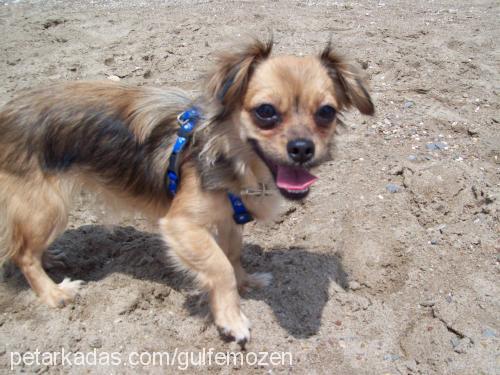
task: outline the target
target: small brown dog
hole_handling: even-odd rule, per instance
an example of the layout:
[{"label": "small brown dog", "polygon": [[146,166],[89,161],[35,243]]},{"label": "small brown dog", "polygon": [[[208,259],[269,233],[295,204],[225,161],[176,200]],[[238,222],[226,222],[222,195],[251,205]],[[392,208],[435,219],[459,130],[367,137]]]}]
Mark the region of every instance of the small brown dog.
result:
[{"label": "small brown dog", "polygon": [[[354,105],[364,114],[373,114],[374,107],[357,71],[332,51],[329,44],[319,57],[270,56],[272,44],[253,41],[239,51],[221,55],[207,81],[203,95],[193,101],[181,91],[131,87],[109,82],[79,82],[58,84],[27,92],[6,105],[0,115],[0,260],[11,258],[20,268],[31,286],[43,302],[51,306],[63,306],[74,298],[81,282],[66,279],[58,285],[48,277],[42,266],[42,254],[66,226],[71,198],[76,190],[85,187],[105,196],[106,201],[118,202],[124,207],[139,210],[160,223],[160,230],[178,264],[194,274],[201,287],[208,291],[212,315],[221,332],[243,345],[250,337],[249,322],[240,309],[239,290],[266,285],[270,279],[266,274],[247,274],[241,265],[242,227],[236,218],[242,208],[244,213],[260,220],[272,217],[282,196],[289,199],[302,199],[316,178],[308,171],[328,158],[339,112]],[[197,108],[196,126],[185,149],[177,155],[179,184],[175,197],[169,191],[171,153],[179,137],[177,116],[189,108]]]}]

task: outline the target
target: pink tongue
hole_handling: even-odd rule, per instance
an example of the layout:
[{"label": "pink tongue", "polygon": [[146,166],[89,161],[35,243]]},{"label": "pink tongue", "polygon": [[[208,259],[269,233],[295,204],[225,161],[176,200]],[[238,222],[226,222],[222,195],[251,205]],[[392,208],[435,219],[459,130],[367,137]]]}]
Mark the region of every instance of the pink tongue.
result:
[{"label": "pink tongue", "polygon": [[313,184],[318,178],[304,169],[282,166],[277,166],[277,187],[288,190],[303,190],[307,188]]}]

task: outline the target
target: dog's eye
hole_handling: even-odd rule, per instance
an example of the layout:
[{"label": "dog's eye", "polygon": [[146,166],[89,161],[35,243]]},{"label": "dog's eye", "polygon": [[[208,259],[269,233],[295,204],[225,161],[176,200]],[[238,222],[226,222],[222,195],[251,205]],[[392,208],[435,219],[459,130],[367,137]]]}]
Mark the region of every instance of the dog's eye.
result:
[{"label": "dog's eye", "polygon": [[336,115],[336,111],[332,106],[328,105],[325,105],[320,107],[317,111],[315,115],[315,119],[316,123],[320,126],[327,126],[335,119]]},{"label": "dog's eye", "polygon": [[280,120],[280,116],[276,109],[273,105],[269,104],[262,104],[255,108],[253,111],[254,116],[257,121],[258,126],[262,128],[271,128],[275,126]]}]

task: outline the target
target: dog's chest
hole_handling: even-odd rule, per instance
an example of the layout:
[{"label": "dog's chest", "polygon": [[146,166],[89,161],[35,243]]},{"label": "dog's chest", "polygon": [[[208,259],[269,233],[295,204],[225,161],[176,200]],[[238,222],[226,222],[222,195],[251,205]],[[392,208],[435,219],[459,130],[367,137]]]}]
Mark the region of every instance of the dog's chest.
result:
[{"label": "dog's chest", "polygon": [[281,205],[282,201],[281,195],[276,191],[271,194],[267,195],[243,195],[242,198],[245,205],[252,215],[256,219],[260,221],[270,221],[276,218],[279,213],[279,209]]}]

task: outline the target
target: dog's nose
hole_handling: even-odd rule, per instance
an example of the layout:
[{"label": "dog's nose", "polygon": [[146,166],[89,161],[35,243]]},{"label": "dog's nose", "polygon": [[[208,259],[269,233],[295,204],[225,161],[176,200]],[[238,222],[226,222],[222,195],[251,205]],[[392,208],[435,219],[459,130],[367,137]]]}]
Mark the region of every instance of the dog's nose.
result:
[{"label": "dog's nose", "polygon": [[289,141],[287,145],[287,150],[288,154],[292,160],[296,162],[301,164],[305,163],[313,158],[315,151],[315,145],[311,140],[307,139],[299,138],[301,139],[297,139]]}]

